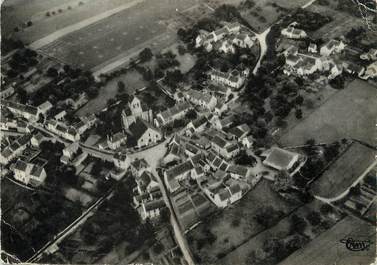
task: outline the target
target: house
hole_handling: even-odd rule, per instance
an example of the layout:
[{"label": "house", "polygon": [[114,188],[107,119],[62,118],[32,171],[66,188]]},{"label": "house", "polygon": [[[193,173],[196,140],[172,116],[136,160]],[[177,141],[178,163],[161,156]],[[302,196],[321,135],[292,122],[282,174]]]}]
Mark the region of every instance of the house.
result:
[{"label": "house", "polygon": [[220,45],[218,46],[220,46],[217,50],[226,54],[230,53],[234,54],[235,52],[235,48],[232,41],[227,39],[228,40],[223,40],[219,43]]},{"label": "house", "polygon": [[232,115],[228,115],[230,116],[226,116],[220,119],[218,116],[214,116],[211,121],[212,125],[217,129],[220,130],[228,128],[232,126],[235,119],[236,118]]},{"label": "house", "polygon": [[54,116],[54,119],[58,121],[59,121],[63,120],[67,113],[64,109],[63,111],[61,111]]},{"label": "house", "polygon": [[244,139],[250,131],[250,127],[246,124],[242,124],[240,125],[239,125],[230,129],[229,132],[230,134],[234,136],[236,140],[242,141],[243,137]]},{"label": "house", "polygon": [[140,148],[159,142],[163,137],[162,133],[156,128],[150,124],[140,118],[137,118],[135,122],[130,125],[129,130],[132,137],[135,142],[135,147]]},{"label": "house", "polygon": [[45,101],[45,102],[41,104],[37,107],[39,111],[39,113],[44,114],[42,115],[46,115],[46,114],[53,106],[49,101]]},{"label": "house", "polygon": [[363,79],[376,78],[377,76],[377,61],[373,63],[368,66],[367,67],[364,73],[365,74],[361,76],[359,76]]},{"label": "house", "polygon": [[27,185],[31,185],[35,187],[39,186],[44,183],[45,180],[47,176],[45,171],[44,168],[32,163],[28,163],[21,160],[18,160],[15,164],[14,169],[13,167],[14,178],[19,181]]},{"label": "house", "polygon": [[143,159],[135,159],[132,163],[131,161],[130,168],[131,172],[134,177],[135,175],[135,178],[139,178],[141,174],[145,171],[150,171],[150,167],[146,160],[142,158]]},{"label": "house", "polygon": [[223,102],[222,100],[218,100],[218,101],[215,107],[214,111],[217,116],[221,116],[222,114],[228,110],[228,105]]},{"label": "house", "polygon": [[303,58],[297,55],[289,54],[286,58],[286,62],[285,62],[287,65],[292,67],[296,65],[301,61],[303,60]]},{"label": "house", "polygon": [[217,104],[221,98],[226,101],[227,101],[232,92],[230,88],[227,86],[219,85],[209,84],[205,89],[212,95],[217,98]]},{"label": "house", "polygon": [[94,126],[97,120],[96,116],[93,114],[79,118],[82,120],[79,122],[78,122],[75,124],[73,126],[78,133],[78,134],[82,134],[83,133],[89,129],[93,126]]},{"label": "house", "polygon": [[373,60],[373,61],[377,60],[377,49],[372,48],[366,53],[364,53],[360,55],[360,59],[365,60]]},{"label": "house", "polygon": [[164,180],[167,187],[170,192],[172,193],[176,191],[180,188],[180,184],[177,182],[187,178],[192,178],[193,174],[193,172],[195,169],[193,164],[191,160],[188,160],[174,167],[169,169],[164,172]]},{"label": "house", "polygon": [[311,53],[316,53],[318,52],[318,48],[316,44],[314,43],[310,43],[308,47],[308,52]]},{"label": "house", "polygon": [[199,117],[196,119],[192,121],[187,125],[187,129],[192,129],[194,133],[195,131],[196,133],[204,131],[205,128],[208,123],[207,117],[203,115],[204,116]]},{"label": "house", "polygon": [[159,183],[158,182],[153,175],[153,174],[146,170],[139,176],[140,177],[135,178],[136,184],[137,182],[137,187],[139,194],[145,193],[150,191],[157,187],[159,187]]},{"label": "house", "polygon": [[12,160],[17,157],[21,155],[26,148],[30,141],[30,136],[28,135],[24,135],[18,138],[8,146],[1,150],[0,157],[0,162],[2,165],[6,165]]},{"label": "house", "polygon": [[206,194],[211,201],[219,208],[224,208],[230,205],[241,199],[242,195],[242,191],[239,185],[240,184],[233,184],[233,185],[229,187],[225,186],[218,187],[213,189],[204,189],[205,194]]},{"label": "house", "polygon": [[[231,40],[232,44],[241,48],[250,48],[254,45],[255,41],[255,38],[250,36],[248,33],[241,33],[239,34],[233,35],[233,37],[231,37]],[[232,53],[234,53],[233,51]]]},{"label": "house", "polygon": [[240,150],[237,144],[233,142],[229,142],[223,138],[218,135],[216,135],[212,138],[211,143],[211,145],[214,151],[218,154],[227,159],[231,159],[232,158],[238,154]]},{"label": "house", "polygon": [[183,118],[189,110],[193,109],[193,107],[187,102],[183,102],[177,104],[171,108],[157,114],[155,120],[154,118],[154,122],[156,127],[160,127],[170,123],[176,120]]},{"label": "house", "polygon": [[79,148],[79,142],[75,142],[70,144],[63,149],[63,154],[60,160],[63,164],[68,164],[70,160],[72,160],[75,154],[78,152]]},{"label": "house", "polygon": [[228,86],[234,89],[240,89],[243,85],[248,75],[248,72],[241,72],[237,70],[234,69],[225,73],[217,70],[211,70],[209,74],[210,80],[218,84],[220,84]]},{"label": "house", "polygon": [[158,199],[160,200],[151,201],[144,203],[143,202],[141,208],[142,206],[141,216],[142,220],[151,219],[153,219],[159,217],[162,209],[166,207],[165,203],[163,199]]},{"label": "house", "polygon": [[283,54],[286,58],[287,57],[290,55],[294,55],[295,57],[298,53],[298,48],[296,47],[297,46],[291,45],[286,49],[284,50]]},{"label": "house", "polygon": [[26,105],[10,101],[2,100],[2,105],[6,107],[16,116],[25,118],[25,119],[30,121],[33,122],[37,121],[39,118],[39,113],[40,115],[39,109],[35,107],[30,105]]},{"label": "house", "polygon": [[65,100],[65,104],[69,105],[74,109],[72,110],[76,110],[78,109],[88,102],[88,98],[86,93],[84,92],[82,92],[82,93],[73,98],[69,98]]},{"label": "house", "polygon": [[8,86],[4,88],[1,88],[0,93],[0,98],[3,99],[7,98],[14,94],[15,92],[15,90],[13,86]]},{"label": "house", "polygon": [[272,147],[269,151],[266,158],[263,162],[264,165],[270,167],[279,171],[283,171],[292,172],[297,166],[299,164],[300,154],[296,153],[283,149],[276,147]]},{"label": "house", "polygon": [[231,165],[227,168],[227,172],[231,175],[232,178],[237,179],[246,179],[248,174],[248,168],[244,166],[238,165]]},{"label": "house", "polygon": [[288,26],[288,27],[281,30],[281,34],[286,37],[292,39],[302,39],[307,37],[307,35],[305,31],[300,29],[297,29],[292,26]]},{"label": "house", "polygon": [[320,54],[323,56],[328,56],[334,53],[339,53],[344,49],[346,45],[341,41],[332,39],[333,40],[328,41],[325,45],[322,46],[320,50]]},{"label": "house", "polygon": [[361,66],[351,62],[343,62],[342,65],[344,71],[349,74],[361,76],[364,74],[365,70],[365,68]]},{"label": "house", "polygon": [[111,150],[116,150],[116,149],[120,148],[121,145],[126,143],[127,141],[127,135],[123,132],[118,132],[113,135],[109,136],[107,136],[107,144],[108,148],[113,149]]},{"label": "house", "polygon": [[137,117],[149,123],[153,123],[153,115],[152,110],[145,105],[141,101],[137,96],[133,95],[132,95],[129,100],[126,107],[122,112],[122,119],[123,125],[125,129],[128,129],[131,124],[135,122],[136,122]]},{"label": "house", "polygon": [[130,160],[129,155],[128,157],[125,153],[117,152],[113,157],[113,162],[116,167],[126,170],[129,168],[130,164]]},{"label": "house", "polygon": [[247,148],[252,148],[255,142],[255,140],[253,136],[251,135],[248,136],[242,139],[242,145]]},{"label": "house", "polygon": [[33,135],[30,141],[31,145],[35,147],[38,147],[40,144],[41,143],[43,142],[45,137],[39,132],[37,132],[37,133]]},{"label": "house", "polygon": [[60,122],[53,120],[48,120],[45,125],[48,130],[67,140],[74,142],[80,140],[80,136],[77,132],[73,126],[68,126],[62,122]]},{"label": "house", "polygon": [[329,80],[333,79],[341,74],[342,74],[343,70],[343,69],[342,65],[338,64],[333,64],[330,69],[330,73],[328,77]]},{"label": "house", "polygon": [[217,103],[217,99],[213,96],[209,94],[201,92],[196,90],[191,89],[185,93],[187,100],[191,102],[193,104],[201,107],[205,109],[212,110],[214,109]]}]

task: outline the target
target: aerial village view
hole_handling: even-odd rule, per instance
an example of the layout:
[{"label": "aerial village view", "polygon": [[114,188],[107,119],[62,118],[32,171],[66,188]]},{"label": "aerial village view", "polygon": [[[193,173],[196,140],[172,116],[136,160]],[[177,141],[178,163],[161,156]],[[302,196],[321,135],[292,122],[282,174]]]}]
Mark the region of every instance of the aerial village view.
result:
[{"label": "aerial village view", "polygon": [[377,1],[371,0],[3,0],[1,7],[1,97],[0,135],[1,143],[1,263],[74,264],[132,264],[191,265],[195,264],[254,265],[336,265],[372,264],[376,258],[377,152]]}]

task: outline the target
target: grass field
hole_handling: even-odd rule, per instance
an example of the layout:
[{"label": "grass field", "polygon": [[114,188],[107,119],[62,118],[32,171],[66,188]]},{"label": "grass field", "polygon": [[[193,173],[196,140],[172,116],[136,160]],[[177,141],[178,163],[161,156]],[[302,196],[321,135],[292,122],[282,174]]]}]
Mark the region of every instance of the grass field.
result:
[{"label": "grass field", "polygon": [[365,27],[365,21],[361,19],[343,12],[332,9],[336,6],[332,6],[330,9],[329,6],[322,6],[314,3],[306,9],[313,12],[319,13],[323,15],[331,17],[333,20],[329,23],[324,26],[313,33],[312,36],[314,39],[321,38],[325,40],[337,38],[345,34],[352,28]]},{"label": "grass field", "polygon": [[[258,209],[270,206],[277,210],[287,213],[293,209],[295,205],[287,203],[269,187],[269,181],[263,180],[252,190],[237,204],[225,210],[218,216],[213,217],[210,223],[201,224],[189,234],[195,241],[203,237],[202,232],[204,227],[209,228],[211,232],[216,236],[216,241],[211,245],[207,243],[200,249],[198,249],[198,245],[192,241],[191,246],[193,250],[201,259],[203,263],[216,263],[218,253],[227,253],[231,252],[233,248],[238,246],[249,239],[251,237],[264,229],[261,225],[257,223],[253,217],[255,217]],[[232,225],[233,220],[239,220],[239,225],[237,226]]]},{"label": "grass field", "polygon": [[196,4],[196,0],[171,0],[155,1],[145,0],[118,13],[81,29],[66,35],[59,39],[43,47],[42,50],[50,55],[58,58],[67,63],[86,69],[90,69],[109,60],[126,51],[161,35],[162,41],[167,40],[176,33],[168,31],[166,26],[163,22],[168,19],[170,15],[174,13],[176,9],[183,10],[188,8]]},{"label": "grass field", "polygon": [[[244,8],[241,10],[241,15],[248,21],[250,25],[254,27],[258,32],[262,32],[274,23],[279,20],[280,16],[284,15],[296,8],[300,7],[310,1],[308,0],[257,0],[259,1],[254,1],[256,5],[252,8]],[[282,8],[288,10],[281,10],[278,8],[271,5],[276,4]]]},{"label": "grass field", "polygon": [[322,197],[329,198],[335,197],[339,195],[347,189],[367,168],[371,165],[375,158],[376,151],[372,149],[360,144],[355,142],[347,150],[339,159],[334,162],[330,167],[318,180],[313,183],[312,190],[314,194]]},{"label": "grass field", "polygon": [[[376,245],[375,241],[376,235],[376,231],[375,227],[361,220],[351,216],[348,216],[335,225],[329,230],[322,234],[303,248],[295,252],[278,265],[300,265],[304,264],[309,265],[327,265],[340,264],[344,265],[365,264],[373,264],[376,254]],[[359,240],[370,240],[372,243],[368,250],[364,251],[349,251],[344,244],[339,241],[348,237]]]},{"label": "grass field", "polygon": [[[48,35],[58,30],[99,14],[118,7],[119,6],[133,0],[107,0],[106,3],[102,0],[71,0],[67,1],[55,0],[13,0],[9,1],[6,1],[2,8],[6,12],[2,12],[2,32],[3,36],[8,36],[12,34],[21,39],[27,43],[30,43]],[[12,32],[14,28],[20,24],[28,21],[32,21],[33,25],[24,29],[17,33]],[[56,15],[47,16],[45,15],[48,10],[51,14],[54,10]],[[71,6],[71,10],[67,10],[67,8],[63,7],[66,4]],[[80,1],[84,3],[84,5],[77,5]],[[63,12],[59,13],[58,10],[62,8]]]},{"label": "grass field", "polygon": [[333,142],[345,138],[353,138],[371,144],[375,144],[375,123],[377,115],[377,104],[376,87],[364,81],[357,79],[352,82],[345,88],[332,96],[321,106],[307,117],[302,120],[299,124],[291,129],[278,140],[283,145],[299,145],[305,143],[308,139],[312,138],[319,142]]},{"label": "grass field", "polygon": [[[250,264],[249,256],[252,251],[262,251],[264,242],[269,239],[274,238],[284,239],[290,236],[291,224],[290,218],[292,215],[296,215],[300,217],[305,218],[307,214],[313,211],[319,212],[319,210],[323,203],[317,200],[302,206],[297,209],[288,216],[282,219],[279,223],[272,227],[253,237],[248,241],[241,246],[230,253],[218,262],[221,264],[228,265],[235,264]],[[302,233],[302,234],[306,236],[308,240],[312,240],[320,234],[325,232],[326,229],[320,226],[311,226],[306,220],[307,224],[306,227]],[[335,224],[343,216],[338,212],[333,212],[335,213],[327,216],[321,216],[321,220],[327,222],[331,226]],[[273,264],[271,263],[266,260],[266,264]]]}]

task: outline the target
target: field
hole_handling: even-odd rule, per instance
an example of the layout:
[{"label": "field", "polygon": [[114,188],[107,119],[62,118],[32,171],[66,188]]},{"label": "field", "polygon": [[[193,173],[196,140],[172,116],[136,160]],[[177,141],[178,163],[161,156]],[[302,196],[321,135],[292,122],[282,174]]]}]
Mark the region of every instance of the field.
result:
[{"label": "field", "polygon": [[2,220],[1,233],[1,243],[4,250],[16,256],[22,261],[24,261],[31,257],[35,252],[62,230],[81,214],[81,208],[73,203],[63,198],[57,193],[53,194],[49,192],[38,190],[33,191],[17,185],[7,179],[1,181]]},{"label": "field", "polygon": [[118,81],[123,81],[125,85],[125,92],[129,94],[133,94],[137,89],[145,87],[148,84],[143,79],[142,75],[135,70],[131,70],[126,73],[108,82],[103,86],[99,90],[99,95],[95,99],[91,100],[84,106],[78,110],[76,114],[79,116],[84,116],[92,113],[96,113],[103,109],[107,106],[107,101],[110,99],[115,98],[118,92],[118,84],[117,86]]},{"label": "field", "polygon": [[335,197],[339,195],[347,189],[367,168],[371,165],[375,158],[375,150],[372,149],[358,143],[353,143],[341,157],[332,164],[328,170],[315,182],[312,189],[314,194],[326,198]]},{"label": "field", "polygon": [[[329,230],[312,241],[305,247],[295,252],[278,265],[299,265],[303,264],[312,265],[325,265],[340,264],[344,265],[363,264],[373,264],[376,253],[376,247],[375,243],[376,233],[375,227],[363,221],[350,216],[348,216],[342,220]],[[358,240],[369,240],[372,242],[368,250],[362,251],[351,251],[346,248],[345,244],[340,242],[343,238],[352,238]]]},{"label": "field", "polygon": [[[319,210],[323,203],[317,200],[302,206],[297,209],[288,216],[281,220],[274,226],[260,233],[226,256],[219,262],[222,264],[253,264],[252,260],[247,260],[252,251],[264,251],[264,242],[269,239],[273,238],[286,239],[290,238],[294,234],[298,234],[297,232],[292,234],[290,231],[292,223],[290,219],[293,214],[306,219],[307,214],[313,211],[319,212]],[[307,224],[301,235],[305,237],[306,241],[311,240],[323,232],[325,233],[326,228],[321,225],[312,226],[306,220]],[[322,215],[320,220],[328,222],[329,227],[333,225],[342,217],[340,213],[334,212],[335,213],[326,216]],[[259,264],[273,264],[268,257],[266,260]]]},{"label": "field", "polygon": [[[248,22],[252,26],[259,32],[262,32],[274,23],[279,20],[280,16],[281,16],[286,14],[295,8],[300,7],[309,2],[309,0],[258,0],[254,1],[256,5],[251,8],[242,8],[241,14]],[[278,6],[272,6],[277,5]]]},{"label": "field", "polygon": [[[72,0],[64,1],[63,5],[61,0],[7,0],[2,6],[2,16],[1,20],[2,24],[2,32],[3,36],[15,35],[27,43],[31,43],[44,37],[58,30],[99,14],[118,7],[126,2],[131,2],[134,0],[108,0],[105,5],[103,0]],[[28,21],[32,21],[33,25],[24,29],[17,33],[12,32],[14,28]],[[46,16],[46,12],[55,12],[55,15]],[[83,5],[79,5],[79,2],[83,2]],[[68,6],[72,6],[70,10],[68,10]],[[60,8],[62,12],[57,12]]]},{"label": "field", "polygon": [[345,138],[353,138],[371,144],[375,144],[375,120],[377,116],[377,106],[376,87],[364,81],[357,79],[349,84],[346,88],[333,95],[320,107],[281,137],[278,141],[283,145],[299,145],[305,143],[308,139],[312,138],[319,142],[323,142],[327,143],[336,141]]},{"label": "field", "polygon": [[333,20],[328,24],[314,32],[311,36],[315,39],[320,38],[326,40],[334,38],[337,38],[345,34],[352,28],[365,27],[365,22],[361,19],[354,16],[350,16],[349,14],[335,10],[326,6],[322,6],[315,3],[308,7],[308,11],[319,13],[323,15],[331,17]]},{"label": "field", "polygon": [[[269,187],[269,181],[263,180],[252,190],[237,204],[225,210],[220,215],[212,217],[210,223],[203,223],[189,233],[189,237],[194,239],[191,244],[191,247],[195,253],[197,253],[203,263],[215,263],[217,256],[221,253],[229,253],[236,247],[248,240],[251,237],[264,229],[254,218],[258,210],[258,209],[271,206],[276,210],[285,213],[287,213],[293,209],[296,205],[289,204],[280,197]],[[201,248],[199,250],[197,242],[203,237],[203,228],[209,228],[212,234],[216,235],[216,240],[211,244],[206,244]],[[239,224],[234,226],[234,220],[238,220]]]},{"label": "field", "polygon": [[111,59],[124,52],[139,45],[144,45],[147,41],[149,46],[154,45],[148,41],[158,38],[163,43],[175,36],[175,32],[169,32],[164,22],[176,9],[183,10],[189,8],[197,2],[193,0],[177,0],[151,1],[145,0],[136,4],[113,15],[74,32],[70,33],[47,45],[42,48],[44,52],[65,62],[88,70]]}]

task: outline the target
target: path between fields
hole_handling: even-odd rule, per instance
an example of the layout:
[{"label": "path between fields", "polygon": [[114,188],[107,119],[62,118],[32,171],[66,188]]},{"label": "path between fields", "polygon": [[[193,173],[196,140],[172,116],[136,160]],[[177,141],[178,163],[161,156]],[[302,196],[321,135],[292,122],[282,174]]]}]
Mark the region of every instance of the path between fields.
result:
[{"label": "path between fields", "polygon": [[343,198],[348,194],[351,188],[352,187],[356,186],[366,175],[370,170],[376,166],[377,166],[377,160],[375,160],[375,162],[370,165],[353,183],[351,183],[347,189],[339,195],[331,198],[327,198],[315,195],[316,194],[312,195],[317,199],[323,202],[330,204]]},{"label": "path between fields", "polygon": [[30,44],[30,48],[35,49],[39,49],[46,45],[51,43],[62,37],[75,31],[77,31],[99,21],[109,17],[124,10],[132,7],[147,0],[133,0],[133,1],[113,9],[104,12],[97,15],[84,20],[56,31]]}]

